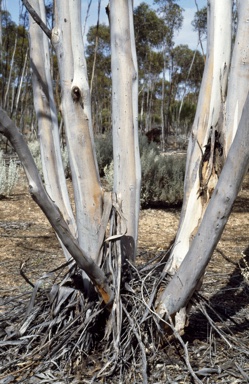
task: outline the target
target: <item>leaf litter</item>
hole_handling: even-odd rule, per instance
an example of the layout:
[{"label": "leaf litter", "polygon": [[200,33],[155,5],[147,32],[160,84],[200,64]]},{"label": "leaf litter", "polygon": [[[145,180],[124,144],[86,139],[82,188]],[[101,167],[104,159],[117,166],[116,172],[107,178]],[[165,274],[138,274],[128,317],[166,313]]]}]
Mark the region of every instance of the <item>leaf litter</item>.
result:
[{"label": "leaf litter", "polygon": [[161,276],[161,287],[168,282],[160,272],[169,255],[168,251],[175,235],[180,213],[176,208],[141,211],[138,256],[136,266],[127,263],[123,280],[120,284],[120,295],[111,311],[98,300],[89,301],[85,297],[78,278],[79,272],[74,263],[66,265],[54,234],[42,214],[22,187],[18,187],[14,196],[0,203],[1,280],[0,319],[0,384],[20,382],[27,383],[192,383],[249,383],[249,312],[248,293],[249,253],[248,249],[249,209],[249,179],[247,174],[240,196],[236,201],[231,217],[205,274],[201,290],[193,297],[188,326],[184,335],[177,334],[170,320],[166,326],[172,330],[170,337],[166,335],[165,326],[158,318],[154,310],[154,305],[160,286],[158,282]]}]

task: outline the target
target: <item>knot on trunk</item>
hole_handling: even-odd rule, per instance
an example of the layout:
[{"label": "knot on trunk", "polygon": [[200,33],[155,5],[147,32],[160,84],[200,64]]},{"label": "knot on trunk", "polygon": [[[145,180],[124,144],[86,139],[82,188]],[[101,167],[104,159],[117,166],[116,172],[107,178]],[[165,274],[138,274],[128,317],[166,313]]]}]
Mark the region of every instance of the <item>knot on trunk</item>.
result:
[{"label": "knot on trunk", "polygon": [[75,103],[79,103],[83,110],[84,106],[82,95],[79,87],[77,86],[73,86],[71,92],[72,98]]}]

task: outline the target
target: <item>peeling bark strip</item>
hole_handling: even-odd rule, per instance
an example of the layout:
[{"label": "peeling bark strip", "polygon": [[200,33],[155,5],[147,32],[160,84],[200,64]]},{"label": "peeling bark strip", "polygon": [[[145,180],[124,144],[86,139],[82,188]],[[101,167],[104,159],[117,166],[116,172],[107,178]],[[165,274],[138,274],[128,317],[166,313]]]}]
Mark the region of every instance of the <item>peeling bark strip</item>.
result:
[{"label": "peeling bark strip", "polygon": [[106,304],[112,302],[113,298],[113,292],[108,284],[107,279],[104,273],[96,264],[79,246],[77,242],[71,233],[68,226],[63,217],[59,209],[46,192],[30,151],[22,135],[5,111],[0,108],[0,132],[10,141],[18,155],[26,174],[29,184],[30,192],[32,197],[42,210],[55,230],[59,238],[75,260],[77,264],[89,277]]},{"label": "peeling bark strip", "polygon": [[160,303],[157,310],[161,316],[174,314],[186,305],[194,292],[198,283],[203,275],[205,269],[220,238],[228,219],[234,202],[240,189],[244,176],[247,171],[249,163],[249,94],[248,94],[238,129],[218,182],[197,233],[192,243],[189,251],[185,257],[179,269],[167,286],[160,299]]},{"label": "peeling bark strip", "polygon": [[[222,120],[221,117],[223,111],[226,94],[230,60],[231,60],[231,50],[232,0],[210,0],[208,8],[208,29],[207,58],[204,71],[192,133],[189,140],[184,188],[184,197],[179,226],[174,247],[170,256],[169,262],[166,267],[168,271],[172,274],[178,269],[188,251],[192,240],[197,231],[210,198],[211,193],[217,183],[218,177],[215,171],[216,166],[215,162],[220,160],[220,156],[214,156],[215,142],[215,135],[216,129],[220,133]],[[208,145],[210,148],[210,155],[208,159],[205,159]]]},{"label": "peeling bark strip", "polygon": [[[231,211],[232,205],[238,193],[243,178],[248,166],[249,156],[248,148],[249,144],[248,120],[249,116],[248,79],[249,46],[248,41],[249,25],[247,21],[249,17],[249,7],[248,2],[241,0],[237,2],[238,16],[238,26],[231,62],[231,32],[232,0],[208,0],[208,33],[207,58],[199,96],[196,114],[188,148],[184,190],[184,198],[180,222],[173,250],[164,272],[169,272],[173,277],[160,297],[157,311],[161,316],[174,314],[187,304],[200,282],[206,267],[219,240]],[[227,155],[225,165],[224,160]]]}]

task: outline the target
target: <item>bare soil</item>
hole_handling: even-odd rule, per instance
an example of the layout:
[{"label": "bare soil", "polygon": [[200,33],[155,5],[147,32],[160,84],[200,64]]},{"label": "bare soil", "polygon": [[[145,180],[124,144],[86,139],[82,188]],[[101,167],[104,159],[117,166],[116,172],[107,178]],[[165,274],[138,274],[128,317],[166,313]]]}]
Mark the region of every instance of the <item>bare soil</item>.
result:
[{"label": "bare soil", "polygon": [[[41,276],[41,274],[60,265],[65,260],[54,232],[44,214],[32,199],[26,186],[24,177],[22,177],[21,182],[15,189],[11,197],[0,200],[0,262],[1,266],[0,275],[0,291],[2,296],[10,291],[19,290],[26,287],[26,283],[20,275],[19,271],[21,263],[25,263],[25,271],[32,281]],[[173,240],[176,233],[180,213],[179,209],[149,209],[141,211],[140,218],[138,259],[139,264],[146,259],[156,255],[157,253],[166,251]],[[71,193],[71,186],[69,181],[69,189]]]},{"label": "bare soil", "polygon": [[[207,372],[201,379],[206,383],[224,382],[229,383],[245,383],[249,381],[249,254],[249,176],[247,174],[240,193],[235,203],[229,221],[205,274],[200,294],[211,308],[209,313],[218,328],[227,328],[239,345],[240,340],[247,349],[240,361],[240,368],[235,372],[242,372],[234,374],[233,368],[239,364],[236,353],[229,355],[229,347],[218,333],[219,343],[214,336],[214,331],[206,317],[199,312],[192,311],[184,338],[189,344],[189,352],[192,363],[198,360],[195,369],[207,368],[207,358],[210,366],[221,366],[221,370],[230,370],[231,374],[229,378],[209,379],[211,373]],[[20,265],[25,263],[25,272],[33,283],[44,273],[60,265],[64,259],[54,232],[44,215],[33,201],[24,182],[17,186],[11,198],[0,200],[0,296],[13,295],[27,290],[27,284],[20,274]],[[137,263],[143,263],[162,252],[167,251],[175,236],[180,215],[180,209],[168,208],[170,209],[149,209],[141,211],[140,220],[138,258]],[[175,380],[176,384],[190,381]],[[165,367],[165,362],[158,362],[158,368],[162,363]]]}]

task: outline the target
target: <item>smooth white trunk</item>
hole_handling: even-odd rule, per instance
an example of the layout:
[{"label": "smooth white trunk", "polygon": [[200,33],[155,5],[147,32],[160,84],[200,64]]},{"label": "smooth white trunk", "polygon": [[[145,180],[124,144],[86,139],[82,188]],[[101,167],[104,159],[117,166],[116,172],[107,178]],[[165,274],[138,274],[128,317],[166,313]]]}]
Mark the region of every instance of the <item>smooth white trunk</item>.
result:
[{"label": "smooth white trunk", "polygon": [[10,142],[15,150],[22,164],[27,177],[30,193],[35,202],[39,205],[57,234],[57,235],[65,247],[75,260],[79,268],[81,268],[89,277],[105,303],[107,304],[111,304],[113,300],[113,291],[103,270],[93,261],[91,257],[80,248],[78,242],[72,234],[65,219],[63,217],[58,207],[49,196],[45,189],[30,151],[21,133],[5,112],[0,107],[0,133],[4,135]]},{"label": "smooth white trunk", "polygon": [[207,57],[198,103],[197,110],[189,143],[188,149],[185,181],[184,190],[184,199],[178,232],[176,238],[175,244],[168,263],[166,267],[169,272],[173,273],[177,270],[188,251],[191,242],[197,230],[206,208],[208,202],[218,179],[216,172],[214,171],[213,154],[211,151],[209,160],[204,163],[203,158],[208,141],[210,140],[212,148],[214,146],[215,132],[217,128],[225,99],[230,62],[231,48],[231,32],[232,0],[210,0],[208,8],[208,32]]},{"label": "smooth white trunk", "polygon": [[76,218],[79,243],[84,252],[91,255],[94,260],[100,262],[99,258],[99,233],[101,225],[102,209],[102,191],[98,171],[93,140],[90,99],[82,34],[81,11],[81,0],[71,0],[70,2],[66,0],[57,0],[55,3],[55,25],[52,32],[52,42],[57,54],[60,75],[62,94],[62,113],[65,126],[74,193],[75,204],[76,208]]},{"label": "smooth white trunk", "polygon": [[241,116],[243,107],[248,93],[249,73],[249,38],[248,40],[249,32],[249,1],[237,0],[237,22],[238,22],[235,42],[234,45],[230,71],[225,112],[225,116],[224,120],[225,126],[224,130],[225,140],[225,156],[228,152],[236,133]]},{"label": "smooth white trunk", "polygon": [[135,259],[138,230],[139,203],[141,174],[139,153],[138,136],[138,75],[133,22],[133,4],[131,0],[110,0],[111,45],[112,55],[111,63],[112,67],[112,111],[113,133],[114,175],[114,190],[121,205],[124,218],[121,222],[121,233],[125,233],[121,240],[121,245],[124,258]]},{"label": "smooth white trunk", "polygon": [[15,110],[18,111],[18,109],[20,98],[21,93],[22,89],[23,82],[26,71],[27,66],[28,52],[28,48],[25,55],[25,57],[22,72],[20,81],[18,87],[17,98],[16,96]]},{"label": "smooth white trunk", "polygon": [[[30,28],[29,33],[30,37],[30,56],[32,72],[32,76],[34,100],[34,104],[38,122],[38,135],[40,144],[42,165],[45,184],[46,189],[51,199],[56,202],[64,218],[67,222],[74,237],[76,237],[76,226],[68,194],[61,155],[59,133],[56,108],[53,94],[53,90],[50,66],[50,55],[48,39],[36,22],[30,16]],[[44,22],[46,21],[44,2],[43,0],[31,0],[30,3]],[[64,247],[64,252],[67,260],[70,256]]]},{"label": "smooth white trunk", "polygon": [[4,109],[6,109],[8,107],[7,102],[8,104],[8,99],[10,87],[12,74],[14,62],[15,55],[16,51],[17,41],[17,34],[15,37],[15,41],[12,55],[10,65],[9,75],[6,89],[4,97]]},{"label": "smooth white trunk", "polygon": [[206,267],[219,240],[229,217],[234,202],[240,189],[244,176],[247,171],[249,163],[249,94],[248,94],[236,135],[232,144],[225,164],[209,204],[205,212],[203,219],[189,250],[177,272],[167,286],[161,297],[157,310],[161,316],[173,315],[186,305],[193,294],[199,282],[202,277]]}]

